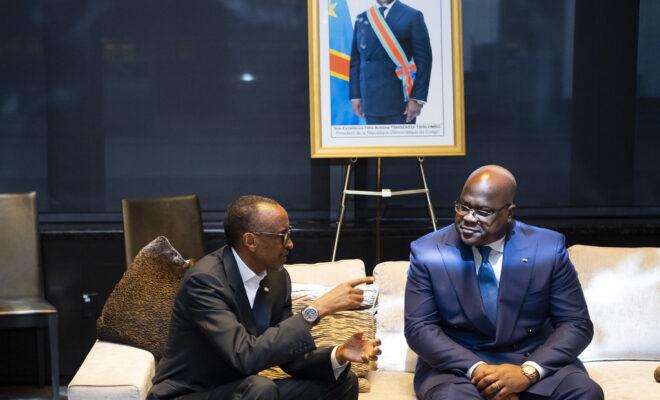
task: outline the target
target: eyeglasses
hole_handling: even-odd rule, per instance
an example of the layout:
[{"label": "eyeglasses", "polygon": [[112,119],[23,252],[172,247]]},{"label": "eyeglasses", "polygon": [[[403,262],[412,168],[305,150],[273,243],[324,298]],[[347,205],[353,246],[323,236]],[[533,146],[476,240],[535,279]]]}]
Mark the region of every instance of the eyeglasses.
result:
[{"label": "eyeglasses", "polygon": [[498,209],[494,210],[486,209],[472,208],[465,204],[457,200],[454,205],[454,208],[457,214],[464,216],[471,213],[479,220],[486,220],[491,219],[498,213],[509,206],[513,203],[508,203]]},{"label": "eyeglasses", "polygon": [[282,246],[286,246],[288,242],[291,237],[293,227],[289,227],[286,233],[280,233],[260,232],[251,232],[256,235],[273,236],[281,236],[282,238]]}]

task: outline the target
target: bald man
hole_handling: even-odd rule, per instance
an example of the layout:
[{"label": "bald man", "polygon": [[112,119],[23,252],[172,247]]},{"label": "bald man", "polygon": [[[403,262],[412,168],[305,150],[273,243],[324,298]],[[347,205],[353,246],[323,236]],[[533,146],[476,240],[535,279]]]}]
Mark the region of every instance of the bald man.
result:
[{"label": "bald man", "polygon": [[411,243],[410,265],[405,296],[405,333],[409,346],[419,355],[414,381],[416,395],[421,399],[531,399],[576,400],[603,399],[603,391],[588,375],[578,356],[592,339],[593,330],[582,290],[575,270],[568,257],[563,235],[514,220],[516,180],[508,170],[499,166],[489,165],[478,169],[469,176],[455,204],[455,223]]}]

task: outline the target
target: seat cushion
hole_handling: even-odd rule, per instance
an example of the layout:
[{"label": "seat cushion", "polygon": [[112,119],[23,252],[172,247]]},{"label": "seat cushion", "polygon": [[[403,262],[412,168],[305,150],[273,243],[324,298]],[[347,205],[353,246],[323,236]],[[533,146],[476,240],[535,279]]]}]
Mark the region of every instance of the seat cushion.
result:
[{"label": "seat cushion", "polygon": [[570,257],[576,269],[583,288],[589,311],[594,327],[594,336],[592,342],[580,356],[583,361],[618,360],[624,359],[649,360],[660,360],[660,291],[660,248],[622,248],[575,245],[569,248]]},{"label": "seat cushion", "polygon": [[416,400],[413,384],[413,373],[403,372],[393,372],[373,371],[369,374],[368,379],[371,385],[371,391],[367,393],[360,393],[359,400]]},{"label": "seat cushion", "polygon": [[174,298],[182,277],[189,264],[170,243],[165,237],[160,236],[143,248],[138,254],[110,295],[97,322],[98,339],[134,346],[151,352],[157,361],[161,358],[167,338]]},{"label": "seat cushion", "polygon": [[155,372],[155,361],[153,355],[148,351],[125,345],[101,341],[97,341],[92,348],[69,385],[68,394],[68,400],[125,400],[129,399],[144,400],[151,386],[151,381]]},{"label": "seat cushion", "polygon": [[405,288],[409,266],[409,261],[389,261],[378,264],[374,269],[374,276],[379,287],[378,310],[376,315],[377,323],[377,336],[383,341],[382,354],[379,358],[379,370],[389,371],[414,372],[418,356],[408,347],[403,333],[404,329],[404,302]]},{"label": "seat cushion", "polygon": [[660,399],[660,383],[656,382],[654,378],[654,369],[660,365],[660,361],[601,361],[599,362],[589,362],[585,364],[591,378],[603,388],[606,399],[627,400],[655,400]]}]

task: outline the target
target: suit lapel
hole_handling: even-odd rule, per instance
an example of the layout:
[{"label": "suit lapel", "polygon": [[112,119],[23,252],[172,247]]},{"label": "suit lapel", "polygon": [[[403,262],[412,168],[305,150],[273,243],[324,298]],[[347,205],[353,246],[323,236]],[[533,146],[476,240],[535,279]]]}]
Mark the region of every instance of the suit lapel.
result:
[{"label": "suit lapel", "polygon": [[234,298],[237,304],[239,313],[239,320],[251,334],[256,335],[257,331],[255,322],[242,279],[232,252],[230,246],[225,246],[223,253],[223,263],[230,288],[234,291]]},{"label": "suit lapel", "polygon": [[473,325],[486,335],[491,336],[495,336],[495,327],[484,312],[477,280],[474,259],[471,248],[462,243],[457,233],[453,232],[451,235],[455,243],[448,246],[444,244],[439,244],[440,255],[444,252],[449,252],[454,259],[450,260],[444,260],[446,269],[457,296],[466,315]]},{"label": "suit lapel", "polygon": [[505,244],[499,289],[497,319],[497,342],[507,341],[514,328],[525,296],[532,278],[537,248],[537,243],[526,241],[522,236],[522,231],[514,228]]}]

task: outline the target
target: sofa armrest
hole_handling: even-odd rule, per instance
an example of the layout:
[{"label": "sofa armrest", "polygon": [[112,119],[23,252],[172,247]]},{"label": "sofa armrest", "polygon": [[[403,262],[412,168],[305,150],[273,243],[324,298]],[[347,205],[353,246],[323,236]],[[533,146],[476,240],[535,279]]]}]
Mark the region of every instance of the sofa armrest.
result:
[{"label": "sofa armrest", "polygon": [[97,340],[68,386],[68,400],[100,400],[129,399],[144,400],[152,385],[152,381],[155,371],[155,359],[151,353],[135,347]]}]

